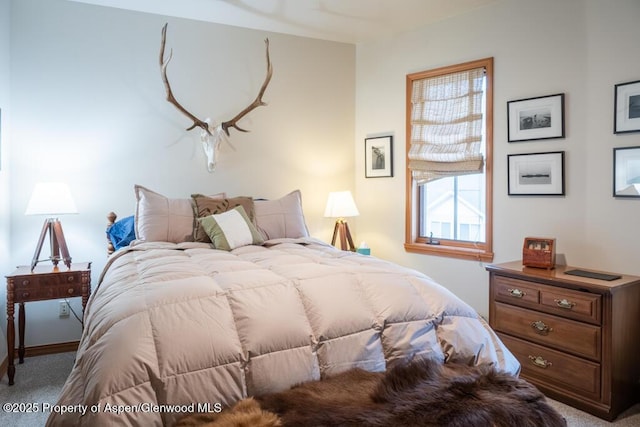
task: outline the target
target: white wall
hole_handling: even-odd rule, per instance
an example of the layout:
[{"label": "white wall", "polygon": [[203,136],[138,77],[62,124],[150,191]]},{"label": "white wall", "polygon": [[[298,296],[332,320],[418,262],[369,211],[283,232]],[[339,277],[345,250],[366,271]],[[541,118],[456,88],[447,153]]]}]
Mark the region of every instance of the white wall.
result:
[{"label": "white wall", "polygon": [[[139,183],[171,197],[188,197],[194,192],[277,198],[298,187],[302,191],[304,208],[310,230],[315,235],[329,240],[333,224],[322,216],[328,192],[353,185],[355,88],[355,46],[302,38],[58,0],[12,0],[11,5],[12,174],[11,179],[11,264],[29,264],[44,218],[23,216],[34,183],[41,180],[63,180],[70,183],[80,214],[61,218],[72,258],[77,261],[92,260],[94,286],[106,259],[105,216],[111,209],[124,216],[134,213],[133,185]],[[229,119],[254,100],[266,74],[264,38],[269,36],[274,75],[263,99],[270,104],[255,110],[239,124],[252,132],[244,134],[232,130],[230,143],[221,146],[219,166],[214,173],[207,173],[198,131],[184,131],[191,123],[166,101],[158,63],[161,27],[169,21],[167,47],[174,50],[168,72],[176,98],[196,115],[218,121]],[[79,339],[80,328],[75,319],[58,319],[56,301],[27,304],[27,346]],[[79,312],[81,303],[75,299],[73,305]]]},{"label": "white wall", "polygon": [[[8,273],[12,267],[9,256],[10,250],[10,206],[9,183],[9,135],[10,71],[10,0],[0,0],[0,107],[1,111],[0,124],[0,271]],[[5,359],[6,351],[6,326],[0,333],[0,362]],[[6,288],[3,283],[0,287],[0,306],[5,308],[6,300]]]},{"label": "white wall", "polygon": [[[453,291],[483,314],[488,313],[488,276],[482,263],[408,253],[403,250],[405,203],[405,75],[410,73],[492,56],[495,62],[494,90],[494,262],[520,259],[523,238],[530,235],[556,237],[559,252],[564,253],[569,264],[639,275],[640,200],[617,200],[612,197],[612,147],[640,145],[640,134],[613,135],[613,84],[640,79],[640,25],[640,2],[633,0],[608,1],[602,0],[543,0],[537,1],[505,0],[462,16],[455,17],[420,30],[381,42],[358,46],[356,81],[356,201],[361,213],[357,220],[357,240],[367,240],[374,254],[423,271]],[[566,150],[566,197],[507,197],[507,154]],[[566,139],[515,143],[507,143],[506,101],[565,92]],[[364,179],[363,152],[364,137],[387,133],[394,134],[395,177],[391,178]]]}]

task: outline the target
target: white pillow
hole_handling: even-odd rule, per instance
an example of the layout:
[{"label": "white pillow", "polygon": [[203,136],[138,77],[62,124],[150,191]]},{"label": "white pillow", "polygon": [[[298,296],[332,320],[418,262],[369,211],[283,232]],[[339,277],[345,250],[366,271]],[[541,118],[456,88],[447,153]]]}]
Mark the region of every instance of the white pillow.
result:
[{"label": "white pillow", "polygon": [[290,193],[277,200],[260,200],[254,199],[255,219],[255,223],[265,239],[292,238],[308,237],[309,233],[305,221],[302,208],[301,197],[301,191],[295,190]]},{"label": "white pillow", "polygon": [[[179,199],[172,199],[139,185],[135,185],[134,189],[136,197],[135,226],[136,239],[146,241],[160,241],[176,243],[193,241],[194,215],[191,198]],[[209,197],[225,197],[224,193]]]}]

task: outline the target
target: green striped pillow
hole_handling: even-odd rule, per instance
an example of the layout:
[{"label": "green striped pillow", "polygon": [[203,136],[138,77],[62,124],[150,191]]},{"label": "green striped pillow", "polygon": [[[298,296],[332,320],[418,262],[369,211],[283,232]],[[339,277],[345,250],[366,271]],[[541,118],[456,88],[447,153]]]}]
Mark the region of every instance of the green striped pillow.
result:
[{"label": "green striped pillow", "polygon": [[238,206],[221,214],[214,214],[197,219],[208,236],[216,249],[231,250],[241,246],[252,245],[261,245],[265,242],[260,233],[252,223],[242,206]]}]

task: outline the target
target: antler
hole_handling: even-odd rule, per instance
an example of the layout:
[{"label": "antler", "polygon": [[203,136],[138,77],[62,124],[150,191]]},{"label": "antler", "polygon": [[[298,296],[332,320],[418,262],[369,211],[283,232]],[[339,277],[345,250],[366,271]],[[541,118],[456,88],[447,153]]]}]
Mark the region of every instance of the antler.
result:
[{"label": "antler", "polygon": [[166,69],[172,57],[172,49],[170,52],[169,56],[165,62],[164,59],[164,55],[166,40],[166,32],[168,24],[166,22],[162,29],[162,39],[159,60],[161,68],[162,79],[167,93],[167,101],[174,105],[176,108],[193,121],[193,124],[185,130],[191,130],[197,127],[201,127],[207,134],[212,135],[207,122],[199,119],[182,106],[173,95],[167,75]]},{"label": "antler", "polygon": [[255,100],[231,120],[222,122],[221,127],[229,137],[229,128],[233,127],[239,131],[248,132],[247,130],[241,128],[237,125],[237,121],[239,120],[254,109],[260,106],[265,106],[268,104],[264,102],[263,103],[262,98],[271,79],[273,71],[269,53],[269,40],[265,38],[267,68],[267,74],[264,82]]},{"label": "antler", "polygon": [[[166,99],[191,120],[193,124],[185,130],[191,130],[197,127],[201,127],[208,135],[212,135],[207,122],[199,119],[183,107],[174,96],[171,89],[166,72],[167,66],[172,57],[172,50],[165,62],[164,55],[166,40],[166,31],[168,23],[163,26],[162,33],[162,37],[159,61],[161,66],[162,78],[167,94]],[[220,126],[223,131],[229,136],[229,129],[234,128],[244,133],[249,131],[238,127],[237,122],[251,111],[260,106],[265,106],[268,104],[263,102],[262,98],[271,79],[273,71],[269,53],[269,40],[265,38],[267,69],[267,74],[264,82],[255,100],[247,107],[229,121],[222,122]]]}]

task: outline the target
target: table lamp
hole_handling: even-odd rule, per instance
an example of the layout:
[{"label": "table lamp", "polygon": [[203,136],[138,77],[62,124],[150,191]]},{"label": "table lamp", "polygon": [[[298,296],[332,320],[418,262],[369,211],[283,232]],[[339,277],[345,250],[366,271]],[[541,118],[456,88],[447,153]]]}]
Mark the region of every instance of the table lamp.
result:
[{"label": "table lamp", "polygon": [[39,239],[31,264],[31,270],[32,272],[39,261],[39,257],[46,235],[49,234],[51,253],[49,260],[51,260],[56,271],[59,260],[63,260],[67,267],[71,268],[71,259],[63,232],[61,224],[57,216],[64,214],[77,214],[77,209],[67,184],[58,182],[36,183],[24,215],[47,215]]},{"label": "table lamp", "polygon": [[352,237],[345,218],[348,217],[358,216],[359,212],[355,204],[354,200],[350,191],[341,191],[337,192],[330,192],[325,211],[324,216],[327,217],[337,218],[334,230],[331,244],[335,245],[336,240],[338,233],[340,237],[341,250],[346,250],[355,251],[355,246],[353,242]]}]

